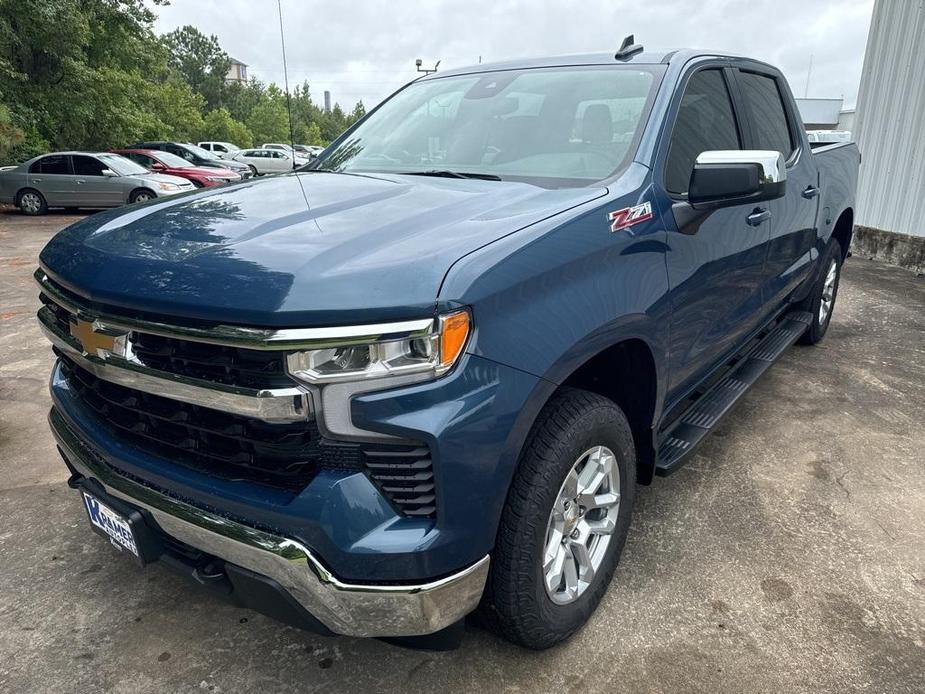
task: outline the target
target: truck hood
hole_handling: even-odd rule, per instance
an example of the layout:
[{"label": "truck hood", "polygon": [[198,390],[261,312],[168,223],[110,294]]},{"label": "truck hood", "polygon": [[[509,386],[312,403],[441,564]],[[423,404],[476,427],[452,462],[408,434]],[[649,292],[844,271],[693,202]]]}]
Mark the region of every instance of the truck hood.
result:
[{"label": "truck hood", "polygon": [[363,175],[309,172],[285,175],[174,197],[127,209],[98,213],[63,230],[41,251],[40,262],[47,273],[66,288],[94,302],[133,311],[212,322],[275,327],[315,326],[408,319],[432,314],[444,274],[458,258],[505,235],[605,194],[605,188],[546,189],[523,183],[407,176]]}]

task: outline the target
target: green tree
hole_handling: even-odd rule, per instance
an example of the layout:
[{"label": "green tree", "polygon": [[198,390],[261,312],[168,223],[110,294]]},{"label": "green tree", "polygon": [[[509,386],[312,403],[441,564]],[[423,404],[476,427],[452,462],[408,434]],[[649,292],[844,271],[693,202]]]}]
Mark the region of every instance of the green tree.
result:
[{"label": "green tree", "polygon": [[163,36],[162,40],[169,53],[169,64],[193,90],[201,94],[210,108],[214,108],[222,104],[226,76],[231,66],[230,58],[221,48],[216,36],[207,36],[194,27],[187,25]]},{"label": "green tree", "polygon": [[25,132],[20,128],[13,124],[9,109],[0,103],[0,165],[9,160],[15,153],[25,140],[26,136]]},{"label": "green tree", "polygon": [[211,111],[204,117],[200,137],[204,140],[213,140],[230,142],[244,148],[252,147],[254,143],[253,136],[249,129],[242,123],[232,118],[228,110],[224,108],[220,108]]},{"label": "green tree", "polygon": [[267,92],[266,98],[255,106],[245,123],[253,135],[255,144],[260,144],[266,142],[289,142],[289,122],[284,99],[275,85],[271,85]]}]

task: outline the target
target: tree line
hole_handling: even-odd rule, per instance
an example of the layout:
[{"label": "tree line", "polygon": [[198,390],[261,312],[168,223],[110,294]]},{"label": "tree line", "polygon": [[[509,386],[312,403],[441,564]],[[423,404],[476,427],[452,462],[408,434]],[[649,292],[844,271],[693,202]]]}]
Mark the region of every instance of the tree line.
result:
[{"label": "tree line", "polygon": [[[253,80],[244,83],[225,81],[231,62],[215,36],[208,36],[189,25],[158,37],[153,30],[156,6],[168,3],[163,0],[41,0],[0,0],[0,165],[22,161],[42,152],[67,149],[103,150],[141,140],[163,139],[182,141],[216,140],[232,142],[242,147],[290,140],[285,92],[276,85]],[[329,112],[313,102],[307,81],[290,93],[294,140],[303,144],[327,144],[366,112],[361,101],[348,113],[336,103]]]}]

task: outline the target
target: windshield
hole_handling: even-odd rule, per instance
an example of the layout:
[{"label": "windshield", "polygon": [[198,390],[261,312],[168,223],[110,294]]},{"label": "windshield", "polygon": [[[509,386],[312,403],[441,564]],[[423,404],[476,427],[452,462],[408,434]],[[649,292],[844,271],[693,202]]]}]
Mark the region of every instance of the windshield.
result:
[{"label": "windshield", "polygon": [[387,101],[321,160],[316,168],[339,171],[397,173],[457,172],[532,182],[543,186],[582,185],[609,177],[629,159],[664,67],[660,66],[591,66],[587,67],[516,70],[430,79],[412,84]]},{"label": "windshield", "polygon": [[168,152],[158,152],[156,158],[159,161],[167,167],[176,168],[193,168],[195,165],[183,158]]},{"label": "windshield", "polygon": [[120,155],[112,154],[101,154],[97,156],[106,166],[120,176],[139,175],[146,175],[150,173],[146,168],[127,158]]}]

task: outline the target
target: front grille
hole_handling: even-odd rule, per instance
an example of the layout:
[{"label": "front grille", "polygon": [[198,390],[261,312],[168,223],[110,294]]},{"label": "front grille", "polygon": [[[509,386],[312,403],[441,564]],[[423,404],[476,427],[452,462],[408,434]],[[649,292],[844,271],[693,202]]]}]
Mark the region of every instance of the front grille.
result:
[{"label": "front grille", "polygon": [[148,333],[132,332],[132,349],[136,358],[146,366],[186,377],[252,388],[288,387],[295,385],[285,372],[283,356],[279,353],[217,345],[165,337]]},{"label": "front grille", "polygon": [[[187,378],[257,389],[266,388],[291,387],[295,383],[286,375],[283,355],[279,352],[248,349],[192,341],[133,331],[131,335],[132,350],[138,361],[148,367]],[[42,293],[40,299],[52,313],[59,332],[68,334],[71,314]]]},{"label": "front grille", "polygon": [[223,479],[248,481],[292,492],[302,491],[321,468],[362,469],[356,445],[323,440],[314,421],[279,424],[263,422],[144,393],[102,380],[62,356],[64,375],[73,392],[105,423],[116,430],[121,438],[172,462]]},{"label": "front grille", "polygon": [[73,393],[109,428],[123,440],[173,463],[225,480],[250,482],[294,493],[303,490],[321,469],[363,470],[403,516],[433,518],[436,512],[434,475],[429,450],[426,446],[340,442],[323,439],[314,420],[291,423],[268,423],[189,404],[127,388],[98,378],[59,353],[64,376]]}]

